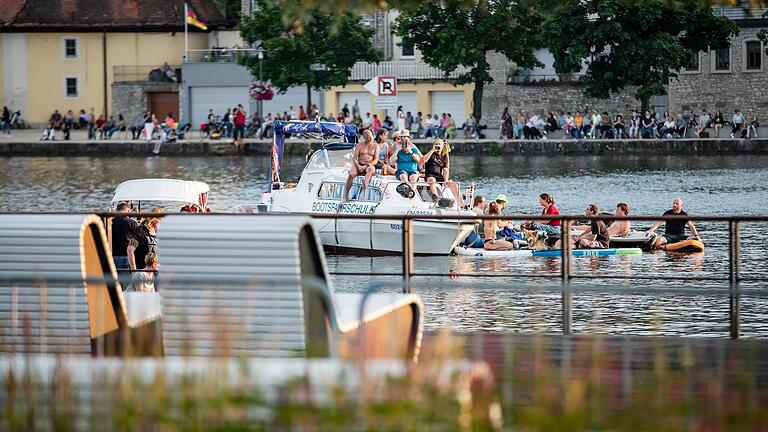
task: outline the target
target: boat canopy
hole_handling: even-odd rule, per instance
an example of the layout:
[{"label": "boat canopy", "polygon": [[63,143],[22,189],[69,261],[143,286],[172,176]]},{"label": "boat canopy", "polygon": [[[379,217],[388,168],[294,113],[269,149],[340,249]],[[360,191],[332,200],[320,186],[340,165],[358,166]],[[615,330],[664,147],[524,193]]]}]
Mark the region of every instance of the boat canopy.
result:
[{"label": "boat canopy", "polygon": [[117,186],[111,202],[132,201],[159,201],[180,202],[204,206],[209,190],[209,186],[205,183],[197,181],[191,181],[172,179],[138,179],[124,182]]},{"label": "boat canopy", "polygon": [[343,142],[338,144],[354,144],[357,140],[357,126],[331,122],[309,121],[276,121],[273,127],[274,133],[272,151],[272,162],[270,166],[270,183],[266,191],[280,188],[280,175],[282,164],[285,134],[296,135],[322,140],[331,139],[341,140]]}]

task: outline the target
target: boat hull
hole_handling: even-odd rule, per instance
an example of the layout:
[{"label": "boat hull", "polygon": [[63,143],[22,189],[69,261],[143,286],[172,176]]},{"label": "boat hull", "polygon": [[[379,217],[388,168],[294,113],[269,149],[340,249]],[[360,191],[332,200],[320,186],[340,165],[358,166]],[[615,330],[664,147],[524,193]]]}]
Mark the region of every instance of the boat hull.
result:
[{"label": "boat hull", "polygon": [[[319,234],[322,244],[329,253],[369,255],[392,255],[402,253],[403,232],[402,221],[391,220],[361,219],[315,219],[313,223]],[[448,255],[474,228],[474,224],[463,222],[417,220],[413,222],[413,253],[419,255]]]}]

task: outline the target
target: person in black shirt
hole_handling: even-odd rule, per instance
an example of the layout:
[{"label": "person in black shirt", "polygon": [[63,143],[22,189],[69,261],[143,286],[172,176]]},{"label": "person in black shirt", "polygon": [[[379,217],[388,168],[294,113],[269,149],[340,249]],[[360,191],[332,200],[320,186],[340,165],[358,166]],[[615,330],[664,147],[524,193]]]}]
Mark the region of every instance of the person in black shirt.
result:
[{"label": "person in black shirt", "polygon": [[[600,220],[592,220],[590,225],[590,230],[583,233],[575,237],[574,240],[577,245],[582,248],[593,249],[604,249],[608,247],[609,240],[608,237],[608,230],[604,221]],[[594,216],[598,215],[600,211],[598,206],[595,204],[590,204],[584,213],[588,216]]]},{"label": "person in black shirt", "polygon": [[645,138],[646,131],[649,134],[647,138],[653,139],[655,134],[656,122],[655,118],[651,114],[650,110],[646,110],[645,115],[641,117],[640,124],[640,139]]},{"label": "person in black shirt", "polygon": [[[129,269],[128,256],[127,251],[129,239],[133,237],[138,225],[135,220],[126,216],[112,218],[112,254],[115,264],[117,270]],[[116,212],[130,212],[131,210],[129,203],[121,203],[116,207]]]},{"label": "person in black shirt", "polygon": [[[129,266],[131,270],[144,269],[146,264],[145,259],[147,254],[153,253],[157,254],[157,248],[156,231],[160,221],[160,217],[151,217],[144,220],[136,229],[133,236],[129,241],[128,256]],[[157,213],[162,215],[164,213],[162,208],[156,207],[152,209],[152,213]]]},{"label": "person in black shirt", "polygon": [[[655,248],[665,249],[668,244],[680,242],[688,239],[685,233],[686,223],[691,230],[692,238],[699,240],[698,232],[693,222],[690,220],[680,219],[682,220],[669,220],[665,222],[665,233],[656,240]],[[676,215],[681,216],[687,216],[687,213],[682,210],[683,206],[683,200],[678,197],[673,200],[672,209],[665,212],[664,216]],[[663,222],[659,221],[652,226],[648,231],[649,234],[654,233]]]},{"label": "person in black shirt", "polygon": [[459,204],[460,209],[464,204],[458,186],[455,182],[449,181],[449,170],[450,162],[449,157],[450,147],[447,141],[438,138],[434,141],[433,148],[422,157],[422,165],[427,183],[428,183],[431,197],[436,202],[438,198],[436,183],[443,183],[446,187],[452,191]]}]

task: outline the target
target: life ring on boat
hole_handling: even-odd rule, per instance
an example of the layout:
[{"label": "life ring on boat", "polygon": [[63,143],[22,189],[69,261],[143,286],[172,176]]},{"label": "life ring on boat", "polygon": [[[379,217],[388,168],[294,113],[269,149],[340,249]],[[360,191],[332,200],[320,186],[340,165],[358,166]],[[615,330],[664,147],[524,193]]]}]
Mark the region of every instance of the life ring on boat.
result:
[{"label": "life ring on boat", "polygon": [[704,251],[704,245],[701,241],[690,239],[678,242],[669,244],[666,245],[665,249],[667,252],[686,253],[699,253]]}]

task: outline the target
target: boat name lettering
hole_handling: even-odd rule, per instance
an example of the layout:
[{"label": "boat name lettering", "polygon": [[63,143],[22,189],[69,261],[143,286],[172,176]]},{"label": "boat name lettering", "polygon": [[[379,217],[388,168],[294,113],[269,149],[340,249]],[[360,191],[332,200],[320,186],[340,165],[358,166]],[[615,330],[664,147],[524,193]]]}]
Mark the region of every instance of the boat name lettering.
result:
[{"label": "boat name lettering", "polygon": [[366,204],[343,203],[321,202],[313,202],[312,207],[312,212],[329,213],[365,214],[373,214],[374,208],[373,206]]},{"label": "boat name lettering", "polygon": [[402,224],[390,224],[390,228],[393,230],[402,230]]},{"label": "boat name lettering", "polygon": [[432,215],[435,213],[431,211],[410,210],[406,212],[406,215]]}]

